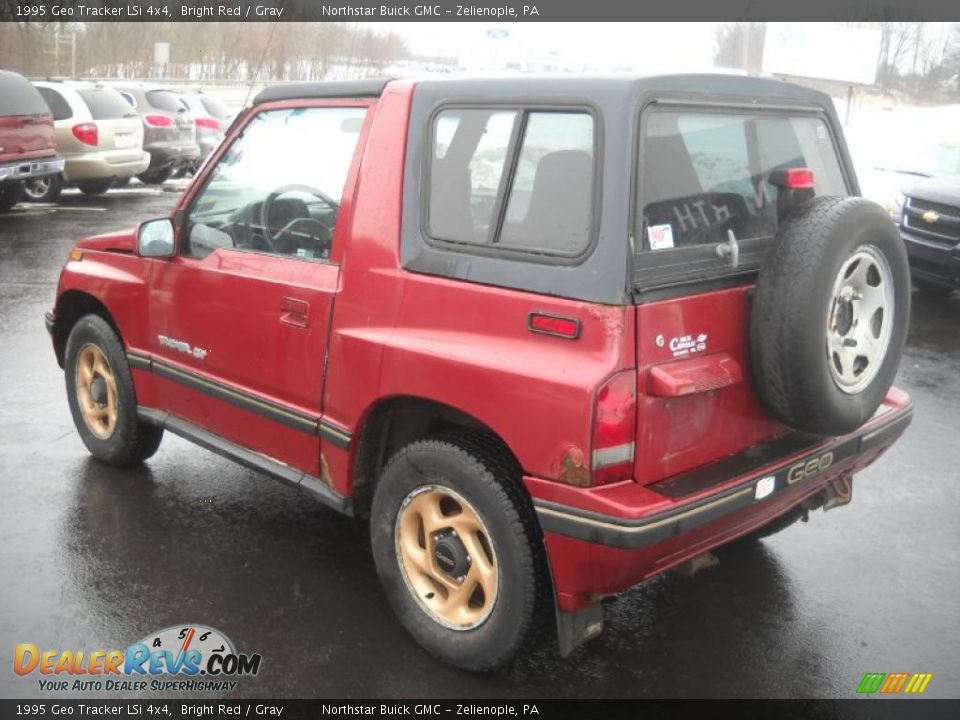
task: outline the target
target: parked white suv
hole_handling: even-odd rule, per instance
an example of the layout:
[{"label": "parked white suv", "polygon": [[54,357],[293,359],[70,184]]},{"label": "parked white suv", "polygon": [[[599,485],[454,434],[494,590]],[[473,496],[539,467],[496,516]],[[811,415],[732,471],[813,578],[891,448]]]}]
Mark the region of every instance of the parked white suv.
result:
[{"label": "parked white suv", "polygon": [[63,173],[29,180],[24,187],[25,199],[37,202],[56,202],[65,184],[75,184],[85,194],[99,194],[107,191],[113,183],[126,180],[144,171],[149,164],[150,155],[143,150],[143,128],[139,116],[115,90],[94,83],[75,81],[37,81],[33,83],[50,108],[54,116],[57,151],[66,160]]}]

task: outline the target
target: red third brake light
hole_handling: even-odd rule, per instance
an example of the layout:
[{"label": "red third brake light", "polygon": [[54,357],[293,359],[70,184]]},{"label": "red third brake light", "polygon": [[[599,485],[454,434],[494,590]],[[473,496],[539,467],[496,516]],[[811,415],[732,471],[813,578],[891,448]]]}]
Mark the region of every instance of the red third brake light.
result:
[{"label": "red third brake light", "polygon": [[72,132],[77,139],[83,143],[93,146],[97,146],[99,141],[97,124],[92,123],[84,123],[73,126]]},{"label": "red third brake light", "polygon": [[145,115],[144,120],[147,125],[154,127],[170,127],[174,125],[174,121],[170,117],[163,115],[154,115]]},{"label": "red third brake light", "polygon": [[785,171],[785,178],[784,187],[788,189],[805,189],[814,188],[814,175],[812,169],[808,168],[790,168]]},{"label": "red third brake light", "polygon": [[630,479],[633,475],[636,422],[636,370],[627,370],[616,374],[599,389],[596,399],[591,460],[594,486]]},{"label": "red third brake light", "polygon": [[214,130],[220,130],[220,125],[219,121],[214,118],[200,117],[195,120],[197,126]]}]

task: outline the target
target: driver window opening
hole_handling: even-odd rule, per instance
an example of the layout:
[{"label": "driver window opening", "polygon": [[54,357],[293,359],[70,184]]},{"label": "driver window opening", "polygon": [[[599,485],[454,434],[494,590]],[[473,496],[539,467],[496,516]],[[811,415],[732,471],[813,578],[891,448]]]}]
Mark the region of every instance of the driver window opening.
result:
[{"label": "driver window opening", "polygon": [[342,108],[297,108],[262,112],[255,116],[216,166],[192,205],[188,219],[184,255],[202,259],[217,249],[237,249],[305,259],[328,260],[344,188],[366,112],[364,107]]}]

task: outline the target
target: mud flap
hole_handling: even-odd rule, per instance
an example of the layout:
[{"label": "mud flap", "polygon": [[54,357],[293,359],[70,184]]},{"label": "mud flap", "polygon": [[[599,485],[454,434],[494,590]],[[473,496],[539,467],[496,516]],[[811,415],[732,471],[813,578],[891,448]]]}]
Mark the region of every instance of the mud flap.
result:
[{"label": "mud flap", "polygon": [[602,633],[603,627],[602,605],[595,604],[576,612],[557,611],[557,624],[559,647],[561,657],[566,658],[580,645]]}]

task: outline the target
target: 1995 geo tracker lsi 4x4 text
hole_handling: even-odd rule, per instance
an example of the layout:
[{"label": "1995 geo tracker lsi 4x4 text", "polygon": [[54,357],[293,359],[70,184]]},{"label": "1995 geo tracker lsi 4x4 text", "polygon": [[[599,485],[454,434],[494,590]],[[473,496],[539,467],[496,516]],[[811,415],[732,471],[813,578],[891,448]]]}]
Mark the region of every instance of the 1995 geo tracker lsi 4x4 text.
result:
[{"label": "1995 geo tracker lsi 4x4 text", "polygon": [[555,621],[563,654],[602,630],[601,600],[741,536],[762,538],[814,509],[850,501],[852,476],[883,453],[911,422],[910,398],[892,387],[910,315],[908,267],[898,232],[883,209],[862,199],[831,100],[821,93],[766,79],[691,75],[641,78],[445,79],[296,84],[269,88],[244,112],[169,217],[79,242],[63,270],[48,323],[78,432],[94,457],[117,466],[143,462],[157,450],[165,429],[302,489],[344,513],[368,517],[378,575],[397,617],[421,645],[447,663],[477,671],[500,666],[531,640],[539,623]]}]

